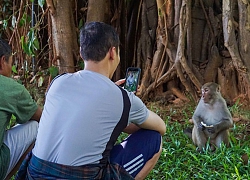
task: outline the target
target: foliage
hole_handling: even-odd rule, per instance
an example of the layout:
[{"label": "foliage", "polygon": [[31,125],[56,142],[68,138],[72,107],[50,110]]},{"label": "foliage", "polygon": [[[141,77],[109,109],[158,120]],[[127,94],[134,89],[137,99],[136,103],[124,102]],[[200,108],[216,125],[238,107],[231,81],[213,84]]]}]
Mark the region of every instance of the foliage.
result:
[{"label": "foliage", "polygon": [[8,124],[7,129],[9,129],[15,125],[16,123],[16,118],[13,114],[10,120],[9,125]]},{"label": "foliage", "polygon": [[26,37],[25,39],[25,36],[22,36],[21,39],[21,43],[23,51],[29,56],[34,56],[36,55],[36,51],[40,49],[39,42],[36,35],[35,30],[32,28],[31,28]]},{"label": "foliage", "polygon": [[13,65],[12,68],[12,72],[16,74],[17,74],[17,70],[15,65]]},{"label": "foliage", "polygon": [[[32,0],[16,1],[4,0],[0,3],[0,7],[2,10],[0,13],[0,36],[5,39],[8,39],[13,51],[13,58],[15,65],[11,68],[17,78],[27,87],[27,83],[34,77],[35,77],[37,72],[44,71],[52,72],[53,77],[58,74],[55,70],[48,69],[52,65],[48,63],[49,50],[48,45],[42,41],[47,38],[47,32],[46,27],[48,26],[45,14],[43,7],[45,4],[45,0],[40,0],[36,1]],[[39,83],[43,81],[41,75],[36,75],[40,77]]]},{"label": "foliage", "polygon": [[52,79],[56,77],[59,73],[58,67],[52,66],[49,68],[49,72],[50,74]]}]

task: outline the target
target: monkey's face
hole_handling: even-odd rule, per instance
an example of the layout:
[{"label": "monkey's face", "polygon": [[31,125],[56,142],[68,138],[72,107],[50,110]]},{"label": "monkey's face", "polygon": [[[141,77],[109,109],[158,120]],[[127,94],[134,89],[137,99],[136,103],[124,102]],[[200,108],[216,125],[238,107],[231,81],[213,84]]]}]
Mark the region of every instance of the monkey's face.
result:
[{"label": "monkey's face", "polygon": [[203,99],[204,103],[210,103],[211,98],[212,100],[212,95],[209,88],[205,87],[201,89],[202,91],[202,97],[201,98]]},{"label": "monkey's face", "polygon": [[220,86],[218,84],[211,82],[204,84],[201,89],[202,93],[202,97],[200,98],[202,98],[204,103],[212,105],[217,99],[216,97],[219,93],[220,95]]}]

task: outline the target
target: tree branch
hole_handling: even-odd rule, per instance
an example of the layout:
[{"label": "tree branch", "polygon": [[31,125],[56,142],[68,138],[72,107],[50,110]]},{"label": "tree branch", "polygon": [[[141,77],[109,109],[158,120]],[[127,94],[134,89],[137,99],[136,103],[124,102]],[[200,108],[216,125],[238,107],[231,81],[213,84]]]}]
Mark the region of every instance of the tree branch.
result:
[{"label": "tree branch", "polygon": [[53,3],[53,0],[46,0],[47,6],[49,9],[52,16],[54,15],[56,10],[55,11],[55,7]]}]

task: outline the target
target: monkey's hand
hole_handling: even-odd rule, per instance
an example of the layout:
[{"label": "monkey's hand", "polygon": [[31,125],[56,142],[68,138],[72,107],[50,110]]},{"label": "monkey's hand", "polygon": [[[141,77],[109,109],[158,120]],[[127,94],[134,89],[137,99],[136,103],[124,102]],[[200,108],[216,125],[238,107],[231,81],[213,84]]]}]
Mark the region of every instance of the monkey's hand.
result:
[{"label": "monkey's hand", "polygon": [[215,132],[215,128],[213,127],[206,127],[206,129],[209,133],[214,134]]},{"label": "monkey's hand", "polygon": [[203,122],[201,122],[202,125],[207,128],[214,127],[213,125],[208,125]]},{"label": "monkey's hand", "polygon": [[201,122],[201,125],[204,126],[204,130],[205,129],[210,133],[212,134],[215,133],[215,129],[214,125],[208,125],[203,122]]},{"label": "monkey's hand", "polygon": [[202,122],[198,124],[198,129],[202,131],[206,130],[205,129],[205,127],[202,123]]}]

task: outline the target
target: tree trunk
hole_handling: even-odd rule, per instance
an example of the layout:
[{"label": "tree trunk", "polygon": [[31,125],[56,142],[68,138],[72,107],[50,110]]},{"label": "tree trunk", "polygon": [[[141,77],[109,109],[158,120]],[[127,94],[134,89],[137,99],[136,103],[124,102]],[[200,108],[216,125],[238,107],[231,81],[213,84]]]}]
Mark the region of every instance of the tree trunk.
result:
[{"label": "tree trunk", "polygon": [[[187,0],[178,1],[174,0],[163,3],[162,0],[156,0],[158,7],[158,28],[156,42],[156,47],[154,50],[153,60],[165,59],[170,60],[170,64],[161,62],[160,64],[152,63],[151,67],[156,67],[160,68],[155,76],[153,68],[149,73],[150,66],[146,66],[143,78],[143,82],[149,82],[142,94],[143,99],[147,99],[158,87],[168,84],[166,91],[173,89],[172,92],[175,96],[183,100],[188,100],[178,92],[178,89],[184,88],[194,99],[198,99],[197,96],[199,92],[201,85],[211,81],[219,83],[222,87],[222,93],[226,100],[231,104],[241,97],[250,101],[249,75],[248,70],[250,65],[249,60],[250,56],[249,53],[250,49],[248,45],[250,41],[249,24],[249,12],[250,10],[248,1],[236,0],[229,0],[217,1],[213,0],[205,1],[201,0],[185,1]],[[170,27],[167,25],[174,21],[174,26]],[[167,17],[171,17],[173,19],[163,20]],[[178,79],[181,82],[175,86]],[[163,11],[167,8],[168,12]],[[141,40],[146,37],[140,37]],[[174,78],[175,83],[172,82]]]},{"label": "tree trunk", "polygon": [[[241,38],[244,38],[249,39],[249,37],[246,37],[246,31],[242,30],[246,27],[249,26],[247,22],[243,17],[247,16],[244,12],[244,14],[240,14],[239,19],[240,17],[240,27],[238,31],[239,31],[240,36],[239,36],[241,40],[239,46],[244,48],[240,50],[244,50],[243,51],[239,51],[238,43],[237,40],[235,32],[236,30],[236,26],[237,22],[235,22],[233,16],[235,1],[231,0],[223,0],[223,28],[225,44],[231,56],[233,64],[238,73],[238,82],[237,87],[238,85],[239,92],[245,96],[244,99],[250,99],[250,84],[249,71],[243,62],[247,62],[249,60],[247,59],[243,59],[245,60],[241,59],[245,57],[240,54],[245,54],[246,50],[250,48],[246,46],[246,42]],[[237,12],[243,12],[244,7],[242,5],[244,4],[240,3],[239,4],[239,9],[242,9],[241,10]],[[246,0],[245,5],[250,4]],[[239,3],[242,0],[238,0]]]},{"label": "tree trunk", "polygon": [[111,4],[110,0],[89,0],[88,3],[87,20],[87,22],[93,21],[97,21],[104,22],[108,24],[112,23],[111,22],[110,20],[111,14],[110,12]]},{"label": "tree trunk", "polygon": [[47,5],[50,11],[51,20],[52,24],[52,36],[54,47],[55,48],[54,53],[53,64],[54,64],[59,67],[59,72],[60,74],[66,72],[75,72],[75,64],[78,51],[77,39],[75,26],[73,17],[72,8],[72,1],[70,0],[47,0]]}]

